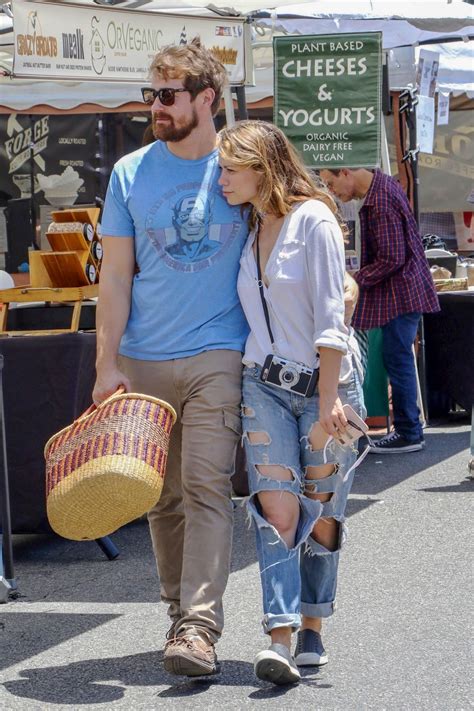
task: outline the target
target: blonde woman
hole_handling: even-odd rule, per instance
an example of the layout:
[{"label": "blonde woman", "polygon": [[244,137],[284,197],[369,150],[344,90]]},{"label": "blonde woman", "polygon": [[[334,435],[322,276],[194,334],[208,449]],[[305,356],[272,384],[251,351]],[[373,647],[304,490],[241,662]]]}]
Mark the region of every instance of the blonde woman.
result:
[{"label": "blonde woman", "polygon": [[[249,509],[255,524],[263,598],[263,629],[271,637],[271,646],[257,655],[254,666],[257,677],[278,684],[297,683],[301,677],[297,666],[324,665],[328,659],[321,640],[322,619],[333,614],[340,549],[345,536],[344,511],[352,480],[352,467],[357,455],[353,447],[343,447],[327,439],[342,436],[348,424],[343,405],[348,403],[363,416],[361,388],[351,346],[350,329],[344,324],[344,280],[345,268],[343,236],[332,197],[315,182],[282,132],[272,124],[258,121],[243,121],[220,132],[219,143],[222,191],[229,204],[247,206],[251,231],[241,257],[238,291],[250,328],[243,359],[244,364],[242,418],[250,488]],[[295,655],[291,654],[292,633],[298,630]]]}]

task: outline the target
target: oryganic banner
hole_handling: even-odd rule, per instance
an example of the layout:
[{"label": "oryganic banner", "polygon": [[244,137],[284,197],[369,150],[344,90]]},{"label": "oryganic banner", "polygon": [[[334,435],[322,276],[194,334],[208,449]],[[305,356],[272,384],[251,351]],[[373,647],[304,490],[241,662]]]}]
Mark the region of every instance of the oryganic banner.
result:
[{"label": "oryganic banner", "polygon": [[278,37],[274,38],[274,120],[302,154],[307,166],[315,168],[360,167],[371,167],[380,165],[381,67],[381,33]]},{"label": "oryganic banner", "polygon": [[96,6],[64,5],[60,3],[31,2],[27,0],[16,0],[13,4],[15,45],[13,72],[15,77],[56,78],[73,80],[98,79],[146,82],[151,59],[162,47],[169,44],[185,44],[198,34],[203,44],[225,64],[230,84],[241,84],[245,81],[244,18],[174,16],[148,12],[118,10]]}]

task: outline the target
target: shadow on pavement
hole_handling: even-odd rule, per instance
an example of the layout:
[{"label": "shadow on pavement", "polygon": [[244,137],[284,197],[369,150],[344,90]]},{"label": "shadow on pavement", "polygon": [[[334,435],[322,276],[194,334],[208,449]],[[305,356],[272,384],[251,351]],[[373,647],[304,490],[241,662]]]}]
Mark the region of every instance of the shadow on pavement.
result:
[{"label": "shadow on pavement", "polygon": [[13,612],[3,616],[0,625],[0,646],[1,652],[0,669],[12,666],[36,655],[48,649],[89,631],[119,616],[115,614],[68,614],[58,613],[50,614],[28,613],[17,613]]},{"label": "shadow on pavement", "polygon": [[451,484],[451,485],[435,487],[422,488],[418,490],[429,493],[457,493],[474,492],[474,479],[465,477],[465,479],[461,481],[456,485]]},{"label": "shadow on pavement", "polygon": [[162,666],[163,652],[157,651],[143,653],[121,657],[111,657],[103,659],[91,659],[62,666],[26,669],[21,672],[22,679],[6,682],[3,687],[13,696],[46,704],[55,704],[70,705],[111,703],[124,698],[127,687],[136,686],[168,686],[156,695],[162,698],[190,697],[206,691],[212,685],[228,686],[255,685],[252,664],[240,661],[226,660],[221,663],[222,673],[210,678],[202,677],[196,680],[176,678],[166,673]]},{"label": "shadow on pavement", "polygon": [[[275,686],[271,684],[265,684],[264,686],[250,693],[248,698],[252,700],[265,700],[278,699],[296,687],[291,685],[285,686]],[[317,677],[321,674],[321,670],[314,668],[300,668],[301,676],[301,680],[299,685],[305,687],[313,689],[329,689],[334,688],[332,684],[320,682]]]},{"label": "shadow on pavement", "polygon": [[[123,602],[159,602],[159,583],[146,519],[141,519],[122,528],[111,537],[121,552],[116,561],[108,561],[95,542],[73,542],[48,534],[14,536],[14,555],[20,598],[27,601],[82,602],[118,603]],[[448,426],[443,432],[425,430],[426,448],[421,452],[391,455],[368,455],[356,473],[346,513],[348,517],[355,515],[376,503],[382,492],[466,450],[466,465],[468,460],[469,430],[460,431]],[[254,531],[246,522],[246,510],[237,500],[234,514],[235,520],[233,553],[231,571],[234,573],[256,563]],[[460,484],[419,490],[428,492],[464,492],[471,488],[471,481],[464,479],[466,470],[464,466],[459,474]],[[131,581],[135,581],[131,598]]]},{"label": "shadow on pavement", "polygon": [[[356,494],[376,495],[429,468],[435,466],[469,448],[469,432],[451,431],[448,425],[442,433],[432,432],[428,429],[424,432],[426,445],[425,449],[418,452],[403,454],[369,454],[358,469],[357,469],[351,493]],[[466,467],[468,459],[468,451],[466,451]],[[465,468],[460,475],[460,480],[464,474]]]},{"label": "shadow on pavement", "polygon": [[[26,601],[85,602],[117,603],[122,602],[160,602],[160,587],[147,522],[142,519],[125,526],[111,537],[120,550],[120,556],[112,562],[107,559],[94,541],[80,542],[66,540],[52,534],[20,535],[14,536],[14,561],[20,597]],[[234,541],[231,571],[235,572],[255,563],[256,557],[253,529],[246,525],[246,510],[238,504],[235,509]],[[131,598],[131,582],[136,581]]]}]

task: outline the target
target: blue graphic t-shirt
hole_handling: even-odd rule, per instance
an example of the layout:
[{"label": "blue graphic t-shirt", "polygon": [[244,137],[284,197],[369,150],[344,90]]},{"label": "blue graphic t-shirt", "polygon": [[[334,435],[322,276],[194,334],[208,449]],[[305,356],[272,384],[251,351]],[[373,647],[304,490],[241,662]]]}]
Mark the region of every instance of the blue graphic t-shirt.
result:
[{"label": "blue graphic t-shirt", "polygon": [[147,360],[163,360],[192,356],[207,350],[226,349],[243,351],[248,329],[238,297],[236,286],[240,256],[247,234],[247,227],[241,216],[240,208],[228,206],[217,183],[219,171],[217,150],[199,160],[186,160],[174,156],[162,141],[156,142],[124,157],[115,165],[108,187],[101,227],[103,236],[134,237],[136,262],[139,270],[133,281],[130,316],[120,346],[120,353],[133,358]]}]

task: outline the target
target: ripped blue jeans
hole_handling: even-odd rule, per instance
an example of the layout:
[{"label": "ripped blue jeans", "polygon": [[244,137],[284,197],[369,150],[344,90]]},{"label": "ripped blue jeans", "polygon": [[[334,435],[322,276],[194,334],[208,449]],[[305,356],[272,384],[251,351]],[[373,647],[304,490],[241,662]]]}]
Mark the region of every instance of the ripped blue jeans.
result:
[{"label": "ripped blue jeans", "polygon": [[[255,525],[264,608],[263,628],[267,634],[274,628],[287,626],[297,629],[301,623],[301,615],[312,617],[329,617],[334,611],[340,549],[346,537],[346,528],[344,514],[354,472],[344,477],[356,460],[357,451],[350,447],[341,447],[333,441],[327,446],[325,461],[322,450],[313,450],[308,440],[313,424],[319,420],[319,395],[307,398],[264,383],[260,379],[261,367],[244,367],[242,412],[243,436],[248,468],[250,494],[248,508]],[[275,528],[263,517],[257,494],[262,491],[287,491],[298,497],[300,512],[294,547],[289,549]],[[337,550],[329,552],[310,535],[319,517],[336,519],[339,531]],[[342,404],[349,403],[359,415],[365,417],[362,390],[356,370],[347,385],[338,387]],[[277,465],[291,471],[291,479],[283,481],[264,476],[258,470],[259,465]],[[323,479],[306,478],[307,467],[316,467],[326,463],[335,465],[334,473]],[[308,497],[306,493],[331,494],[326,503]],[[252,444],[249,438],[250,433],[259,433],[259,440],[266,440],[261,444]]]}]

